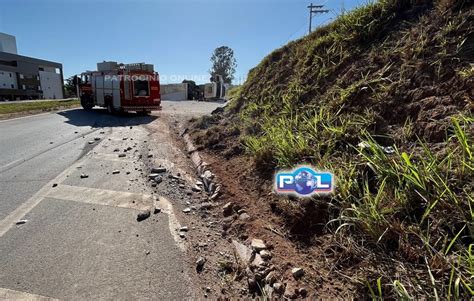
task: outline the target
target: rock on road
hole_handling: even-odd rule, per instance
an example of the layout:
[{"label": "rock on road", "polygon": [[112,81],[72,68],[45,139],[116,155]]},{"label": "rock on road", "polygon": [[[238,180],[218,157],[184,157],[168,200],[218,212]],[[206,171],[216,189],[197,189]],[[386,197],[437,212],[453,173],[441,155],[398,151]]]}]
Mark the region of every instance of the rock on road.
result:
[{"label": "rock on road", "polygon": [[[142,160],[155,145],[150,145],[152,137],[147,127],[153,125],[156,129],[169,129],[164,116],[195,116],[208,113],[222,104],[189,102],[165,102],[161,112],[148,116],[129,114],[122,116],[107,115],[103,110],[86,111],[75,109],[0,121],[0,300],[9,299],[47,300],[52,299],[180,299],[194,297],[192,281],[188,274],[181,249],[170,230],[172,216],[164,213],[153,214],[144,221],[137,222],[137,214],[154,206],[154,199],[149,190]],[[173,165],[177,159],[166,142],[156,147],[157,161]],[[152,135],[170,135],[166,130]]]}]

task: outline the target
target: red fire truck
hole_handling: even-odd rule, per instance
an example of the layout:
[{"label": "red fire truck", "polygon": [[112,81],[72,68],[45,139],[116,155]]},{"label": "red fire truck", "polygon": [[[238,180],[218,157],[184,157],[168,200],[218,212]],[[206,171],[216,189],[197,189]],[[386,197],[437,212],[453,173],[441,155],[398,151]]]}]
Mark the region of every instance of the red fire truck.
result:
[{"label": "red fire truck", "polygon": [[75,80],[80,98],[82,107],[86,110],[90,110],[95,106],[106,107],[109,113],[119,112],[136,111],[137,113],[148,114],[152,111],[157,110],[161,110],[161,102],[159,78],[158,73],[153,71],[153,65],[144,63],[128,64],[119,64],[115,62],[104,62],[97,64],[97,71],[88,71],[81,74],[80,78],[76,76]]}]

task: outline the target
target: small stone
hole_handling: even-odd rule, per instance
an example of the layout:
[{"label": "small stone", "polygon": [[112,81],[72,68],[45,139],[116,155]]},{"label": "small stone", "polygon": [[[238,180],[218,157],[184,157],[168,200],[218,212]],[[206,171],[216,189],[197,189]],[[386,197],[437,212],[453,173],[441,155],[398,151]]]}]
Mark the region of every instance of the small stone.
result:
[{"label": "small stone", "polygon": [[150,253],[150,251],[148,250],[144,253],[147,255],[151,254]]},{"label": "small stone", "polygon": [[151,214],[150,210],[145,210],[147,211],[140,212],[137,216],[137,221],[139,222],[144,220],[148,218]]},{"label": "small stone", "polygon": [[88,144],[93,144],[95,142],[93,141],[88,141]]},{"label": "small stone", "polygon": [[105,131],[100,131],[100,134],[105,134]]},{"label": "small stone", "polygon": [[52,186],[53,188],[58,186],[57,182],[56,184],[55,182]]},{"label": "small stone", "polygon": [[275,271],[270,271],[272,272],[269,272],[265,278],[265,282],[268,284],[272,285],[273,284],[277,281],[277,275]]},{"label": "small stone", "polygon": [[154,214],[157,214],[161,212],[161,208],[157,207],[155,207],[154,210]]},{"label": "small stone", "polygon": [[203,190],[198,186],[196,185],[192,187],[192,190],[196,192],[200,192]]},{"label": "small stone", "polygon": [[186,213],[190,213],[191,212],[191,208],[188,207],[182,210],[184,211],[182,212]]},{"label": "small stone", "polygon": [[284,285],[282,283],[276,282],[273,285],[273,287],[275,291],[275,292],[280,293],[282,293],[284,290]]},{"label": "small stone", "polygon": [[213,203],[208,202],[204,202],[199,205],[199,209],[203,210],[207,210],[211,209],[213,205],[211,204]]},{"label": "small stone", "polygon": [[211,288],[209,287],[207,287],[205,288],[206,292],[210,292],[211,290]]},{"label": "small stone", "polygon": [[179,233],[180,238],[184,238],[187,236],[183,233]]},{"label": "small stone", "polygon": [[120,150],[119,148],[116,148],[112,151],[117,152],[121,151]]},{"label": "small stone", "polygon": [[250,215],[249,215],[246,213],[242,213],[239,217],[240,220],[245,221],[250,219]]},{"label": "small stone", "polygon": [[179,184],[179,188],[184,189],[185,187],[185,185],[183,184]]},{"label": "small stone", "polygon": [[299,288],[298,291],[299,295],[303,296],[301,297],[306,297],[307,293],[308,293],[306,289],[307,288],[301,287],[303,288]]},{"label": "small stone", "polygon": [[153,179],[157,177],[158,176],[160,175],[156,173],[151,173],[150,175],[149,173],[149,177],[148,175],[149,179]]},{"label": "small stone", "polygon": [[20,225],[24,224],[29,220],[23,219],[18,221],[17,220],[16,225]]},{"label": "small stone", "polygon": [[242,264],[246,266],[248,264],[249,264],[252,259],[252,250],[246,246],[235,240],[232,240],[232,244],[233,244],[236,256]]},{"label": "small stone", "polygon": [[203,184],[203,182],[201,181],[196,181],[196,185],[198,186],[202,186]]},{"label": "small stone", "polygon": [[119,157],[124,157],[127,155],[122,153],[117,156]]},{"label": "small stone", "polygon": [[196,268],[198,271],[202,270],[206,261],[207,260],[203,257],[199,257],[196,262]]},{"label": "small stone", "polygon": [[267,247],[261,239],[252,239],[251,244],[251,246],[254,250],[258,252],[259,251],[266,249]]},{"label": "small stone", "polygon": [[305,272],[304,271],[302,268],[297,268],[297,267],[292,269],[292,273],[293,277],[297,279],[303,276]]},{"label": "small stone", "polygon": [[260,254],[256,253],[258,254],[255,254],[254,260],[252,262],[252,266],[257,267],[257,268],[263,265],[264,263],[263,259],[261,258]]},{"label": "small stone", "polygon": [[121,172],[118,170],[113,170],[112,174],[118,174]]},{"label": "small stone", "polygon": [[94,139],[95,141],[99,141],[101,139],[99,137],[95,137]]},{"label": "small stone", "polygon": [[262,258],[262,259],[266,261],[271,259],[272,256],[270,252],[266,250],[263,250],[259,252],[259,253]]},{"label": "small stone", "polygon": [[180,228],[179,231],[182,232],[188,232],[188,230],[189,230],[187,226],[184,226]]},{"label": "small stone", "polygon": [[86,174],[81,174],[80,177],[81,179],[90,177]]},{"label": "small stone", "polygon": [[233,209],[233,203],[231,202],[226,203],[223,207],[223,214],[225,217],[228,216],[232,215]]},{"label": "small stone", "polygon": [[158,184],[162,182],[163,180],[161,176],[158,176],[153,179],[157,184]]},{"label": "small stone", "polygon": [[159,167],[155,168],[152,168],[151,171],[153,173],[162,173],[166,172],[167,169],[164,167]]},{"label": "small stone", "polygon": [[152,154],[148,154],[147,156],[148,158],[152,158],[154,156]]}]

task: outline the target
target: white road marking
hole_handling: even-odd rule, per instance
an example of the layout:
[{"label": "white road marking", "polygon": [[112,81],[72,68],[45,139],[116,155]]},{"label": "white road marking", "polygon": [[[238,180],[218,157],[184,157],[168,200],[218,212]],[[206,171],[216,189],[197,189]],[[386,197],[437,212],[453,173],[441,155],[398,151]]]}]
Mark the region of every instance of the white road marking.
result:
[{"label": "white road marking", "polygon": [[59,300],[57,299],[56,299],[39,295],[23,292],[13,290],[4,288],[0,288],[0,300],[13,300],[34,301],[48,301]]},{"label": "white road marking", "polygon": [[181,227],[181,226],[174,213],[173,205],[172,204],[169,200],[162,196],[158,196],[158,199],[156,200],[156,204],[162,211],[164,213],[168,215],[168,225],[173,238],[178,246],[182,251],[185,251],[186,247],[183,241],[179,236],[178,232]]},{"label": "white road marking", "polygon": [[55,178],[49,182],[44,186],[36,193],[29,199],[18,207],[15,210],[2,220],[0,222],[0,238],[20,219],[24,216],[36,206],[45,196],[49,194],[52,189],[53,184],[63,182],[67,177],[71,173],[87,159],[87,157],[84,157],[66,169]]},{"label": "white road marking", "polygon": [[153,199],[151,195],[119,191],[100,189],[85,187],[65,185],[59,185],[52,190],[44,197],[78,202],[94,204],[117,207],[141,210],[151,210],[153,205]]}]

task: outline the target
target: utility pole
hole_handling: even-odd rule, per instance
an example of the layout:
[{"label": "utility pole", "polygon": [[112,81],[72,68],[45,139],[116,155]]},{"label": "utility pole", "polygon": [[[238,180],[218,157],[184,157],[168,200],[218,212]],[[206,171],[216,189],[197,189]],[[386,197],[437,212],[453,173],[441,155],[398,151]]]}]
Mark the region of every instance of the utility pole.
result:
[{"label": "utility pole", "polygon": [[312,20],[313,14],[322,13],[328,13],[329,11],[330,10],[325,10],[321,9],[325,6],[321,5],[313,5],[312,2],[310,6],[308,6],[309,10],[309,33],[311,33],[312,29]]}]

